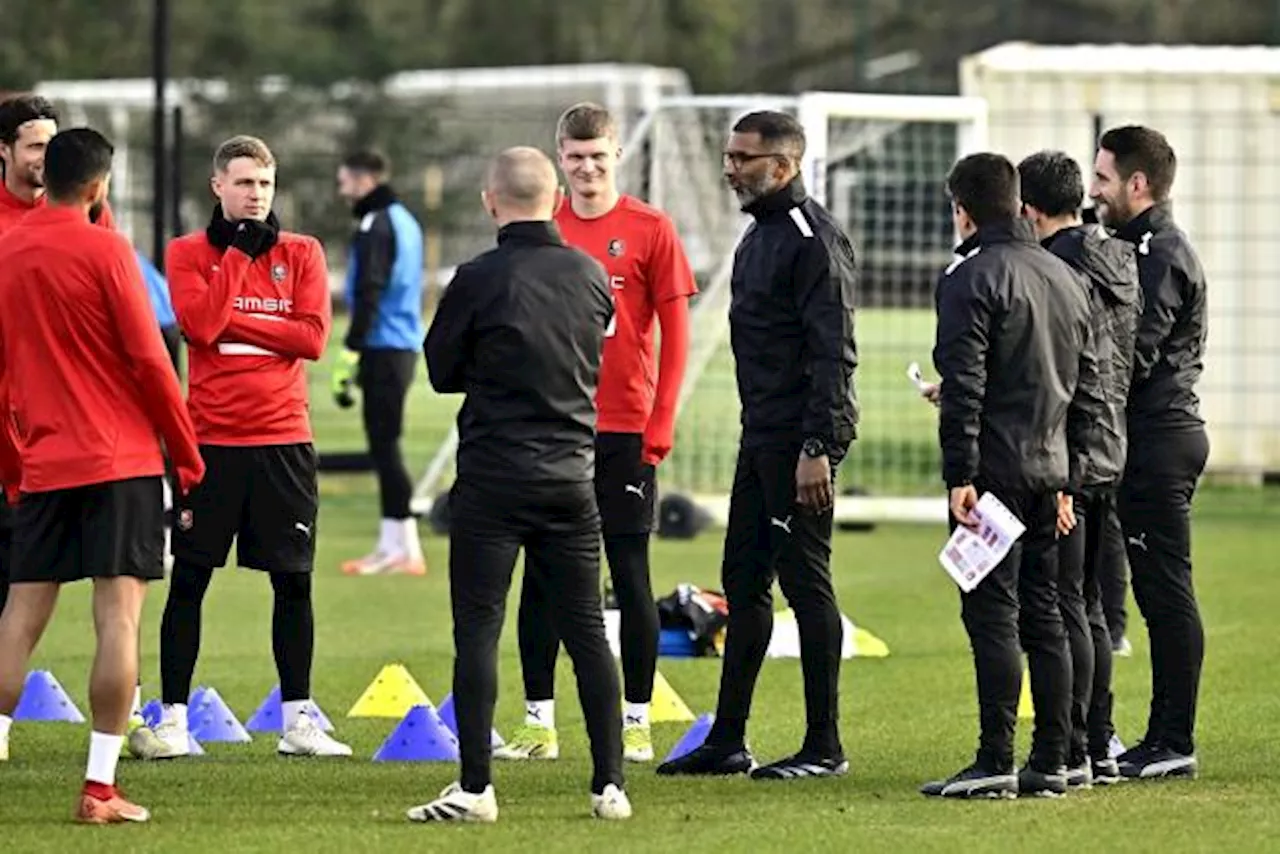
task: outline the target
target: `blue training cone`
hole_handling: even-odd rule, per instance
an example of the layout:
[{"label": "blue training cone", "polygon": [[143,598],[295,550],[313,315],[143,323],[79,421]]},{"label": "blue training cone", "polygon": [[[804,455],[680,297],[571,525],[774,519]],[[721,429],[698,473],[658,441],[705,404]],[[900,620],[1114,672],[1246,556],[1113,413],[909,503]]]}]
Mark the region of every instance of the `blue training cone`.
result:
[{"label": "blue training cone", "polygon": [[[270,732],[279,733],[283,731],[283,719],[282,698],[280,687],[276,685],[246,723],[245,728],[251,732]],[[313,699],[310,704],[307,712],[324,732],[334,732],[334,726]]]},{"label": "blue training cone", "polygon": [[433,707],[418,704],[410,710],[373,756],[374,761],[456,761],[460,758],[456,736],[446,727]]},{"label": "blue training cone", "polygon": [[199,695],[199,702],[190,704],[188,710],[189,733],[200,742],[231,742],[244,743],[251,742],[252,738],[214,688],[205,688]]},{"label": "blue training cone", "polygon": [[[438,710],[438,714],[444,724],[456,738],[458,734],[455,708],[451,692],[443,700]],[[505,742],[495,728],[491,732],[491,747],[496,748],[504,746]]]},{"label": "blue training cone", "polygon": [[[153,729],[158,726],[162,719],[163,713],[161,700],[153,699],[143,706],[140,713],[146,726]],[[188,731],[188,745],[191,756],[200,756],[205,755],[205,751],[192,734]]]},{"label": "blue training cone", "polygon": [[14,721],[30,721],[84,723],[86,719],[50,671],[39,670],[28,673],[21,696],[12,716]]},{"label": "blue training cone", "polygon": [[665,758],[664,762],[669,762],[693,751],[704,743],[711,729],[714,719],[714,714],[706,713],[697,718]]}]

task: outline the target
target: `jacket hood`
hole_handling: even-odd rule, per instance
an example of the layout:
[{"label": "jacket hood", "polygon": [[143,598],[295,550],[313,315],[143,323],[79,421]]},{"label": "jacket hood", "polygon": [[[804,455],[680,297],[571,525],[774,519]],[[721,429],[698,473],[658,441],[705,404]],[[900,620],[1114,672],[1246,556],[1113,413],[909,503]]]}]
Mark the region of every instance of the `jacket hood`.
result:
[{"label": "jacket hood", "polygon": [[1045,241],[1045,246],[1090,278],[1091,282],[1101,287],[1112,301],[1126,305],[1136,304],[1141,294],[1137,268],[1136,252],[1133,244],[1121,239],[1109,237],[1097,226],[1081,225],[1060,230]]}]

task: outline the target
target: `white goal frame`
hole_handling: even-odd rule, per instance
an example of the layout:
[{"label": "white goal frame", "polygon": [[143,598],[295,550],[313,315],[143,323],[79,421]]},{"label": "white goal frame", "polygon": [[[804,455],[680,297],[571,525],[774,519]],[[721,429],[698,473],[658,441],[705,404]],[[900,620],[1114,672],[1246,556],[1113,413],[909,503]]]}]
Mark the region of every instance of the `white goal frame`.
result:
[{"label": "white goal frame", "polygon": [[[624,161],[640,149],[664,110],[719,109],[741,114],[756,109],[778,109],[794,113],[806,130],[807,146],[801,167],[809,194],[825,206],[827,199],[826,165],[834,153],[829,149],[828,129],[833,117],[882,122],[952,122],[957,126],[956,150],[961,155],[985,149],[988,137],[988,113],[986,100],[976,97],[866,94],[815,91],[792,96],[766,95],[679,95],[660,98],[633,128],[623,146]],[[678,406],[677,417],[697,385],[708,363],[725,340],[733,248],[719,254],[691,318],[691,326],[701,334],[691,344],[690,358]],[[835,502],[836,521],[866,523],[893,521],[938,523],[947,520],[947,502],[940,484],[937,497],[839,496]],[[451,468],[458,441],[456,425],[448,434],[415,487],[412,509],[419,514],[429,513],[435,498],[448,489],[444,481]],[[688,497],[708,513],[713,523],[723,525],[728,516],[728,495],[695,494]],[[701,168],[712,171],[711,180],[719,181],[719,148],[712,152],[702,152]],[[647,175],[651,188],[663,179],[654,166]],[[747,220],[743,216],[737,235]]]}]

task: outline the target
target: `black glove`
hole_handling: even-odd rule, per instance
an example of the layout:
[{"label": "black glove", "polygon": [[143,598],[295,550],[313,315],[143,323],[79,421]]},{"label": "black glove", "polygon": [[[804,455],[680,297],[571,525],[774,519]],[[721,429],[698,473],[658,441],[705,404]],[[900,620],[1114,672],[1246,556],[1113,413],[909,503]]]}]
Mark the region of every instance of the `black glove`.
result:
[{"label": "black glove", "polygon": [[256,258],[264,254],[274,246],[277,238],[277,230],[266,223],[250,219],[244,219],[236,223],[234,236],[231,243],[232,247],[237,249],[252,258]]}]

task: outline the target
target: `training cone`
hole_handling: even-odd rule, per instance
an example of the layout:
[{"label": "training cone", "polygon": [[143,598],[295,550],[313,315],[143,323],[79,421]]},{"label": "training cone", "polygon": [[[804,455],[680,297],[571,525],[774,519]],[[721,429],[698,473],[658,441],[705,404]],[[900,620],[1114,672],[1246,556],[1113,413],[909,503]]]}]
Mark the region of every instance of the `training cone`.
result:
[{"label": "training cone", "polygon": [[1018,719],[1030,720],[1034,719],[1035,715],[1030,686],[1030,681],[1029,672],[1024,669],[1017,712]]},{"label": "training cone", "polygon": [[[251,732],[268,732],[281,733],[283,729],[283,712],[281,691],[277,684],[246,723],[245,728]],[[334,727],[313,699],[308,706],[307,713],[324,732],[334,732]]]},{"label": "training cone", "polygon": [[455,736],[445,725],[433,707],[429,705],[416,705],[406,715],[373,756],[373,760],[378,762],[393,761],[457,761],[459,757],[458,743]]},{"label": "training cone", "polygon": [[429,698],[402,664],[385,665],[347,714],[348,717],[403,718],[417,705],[433,706]]},{"label": "training cone", "polygon": [[686,722],[695,720],[695,715],[680,697],[660,672],[656,672],[650,706],[650,721],[655,723],[668,722]]},{"label": "training cone", "polygon": [[214,688],[205,688],[198,694],[199,702],[190,704],[188,708],[188,724],[190,734],[200,742],[229,742],[244,743],[251,742],[252,738]]},{"label": "training cone", "polygon": [[31,721],[83,723],[87,720],[74,704],[51,672],[42,670],[28,673],[19,702],[11,717],[16,721]]},{"label": "training cone", "polygon": [[[140,713],[146,726],[154,730],[160,723],[163,716],[163,708],[160,699],[155,699],[150,701],[141,708]],[[195,737],[188,731],[188,742],[190,756],[203,756],[205,752]]]},{"label": "training cone", "polygon": [[[437,712],[441,720],[451,733],[457,738],[458,732],[453,699],[451,693],[444,698]],[[495,728],[491,732],[491,747],[496,748],[504,746],[505,742]]]},{"label": "training cone", "polygon": [[698,717],[665,758],[664,762],[669,762],[687,754],[698,748],[705,742],[714,721],[714,714],[707,713]]}]

